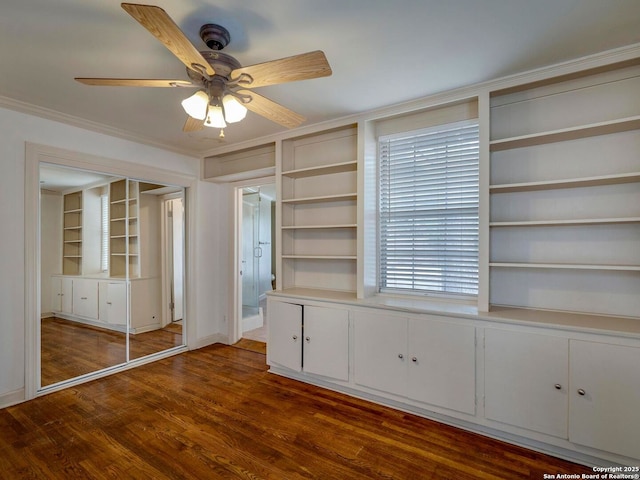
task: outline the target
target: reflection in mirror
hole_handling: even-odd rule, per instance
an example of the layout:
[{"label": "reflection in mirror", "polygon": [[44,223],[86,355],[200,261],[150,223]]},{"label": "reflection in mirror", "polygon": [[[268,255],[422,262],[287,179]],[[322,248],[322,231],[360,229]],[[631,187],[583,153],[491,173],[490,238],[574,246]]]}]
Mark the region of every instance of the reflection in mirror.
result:
[{"label": "reflection in mirror", "polygon": [[184,190],[180,187],[161,185],[93,172],[40,163],[41,208],[40,212],[41,264],[40,387],[46,386],[125,363],[130,360],[183,345],[182,289],[184,236]]},{"label": "reflection in mirror", "polygon": [[183,344],[183,294],[184,208],[184,198],[183,189],[179,187],[155,184],[139,181],[137,185],[137,206],[130,205],[131,216],[137,216],[137,220],[129,219],[130,232],[136,231],[137,237],[129,236],[129,251],[136,254],[132,259],[129,271],[131,292],[130,360],[162,351]]}]

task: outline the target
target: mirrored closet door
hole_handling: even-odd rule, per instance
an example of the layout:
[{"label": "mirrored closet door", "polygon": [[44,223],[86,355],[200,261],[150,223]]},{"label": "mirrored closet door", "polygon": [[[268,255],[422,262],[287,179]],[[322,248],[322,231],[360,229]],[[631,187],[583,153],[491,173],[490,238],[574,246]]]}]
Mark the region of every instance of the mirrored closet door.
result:
[{"label": "mirrored closet door", "polygon": [[165,351],[185,344],[183,310],[184,286],[184,188],[51,164],[40,163],[40,326],[39,330],[40,360],[40,388],[124,364],[132,360]]}]

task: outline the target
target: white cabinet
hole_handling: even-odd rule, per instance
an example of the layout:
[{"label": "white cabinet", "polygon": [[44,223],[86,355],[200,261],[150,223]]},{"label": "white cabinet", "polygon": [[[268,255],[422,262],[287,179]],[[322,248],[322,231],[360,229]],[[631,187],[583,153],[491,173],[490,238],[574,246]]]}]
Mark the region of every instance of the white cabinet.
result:
[{"label": "white cabinet", "polygon": [[72,304],[73,299],[72,295],[73,287],[72,278],[54,276],[51,280],[52,290],[51,307],[53,312],[71,314],[72,312]]},{"label": "white cabinet", "polygon": [[301,361],[302,355],[302,305],[274,301],[270,301],[267,308],[269,329],[268,331],[267,354],[267,361],[270,366],[276,364],[295,371],[301,371],[302,367]]},{"label": "white cabinet", "polygon": [[406,397],[421,402],[469,414],[475,414],[475,327],[438,320],[438,317],[408,318],[370,312],[356,312],[354,318],[354,382],[359,385]]},{"label": "white cabinet", "polygon": [[355,312],[354,317],[354,380],[356,384],[386,392],[397,393],[404,396],[406,392],[407,318],[369,312]]},{"label": "white cabinet", "polygon": [[568,418],[567,403],[569,382],[568,375],[569,342],[566,338],[497,329],[485,329],[485,415],[488,419],[567,439]]},{"label": "white cabinet", "polygon": [[304,305],[303,310],[303,370],[308,373],[333,378],[337,380],[347,381],[349,376],[348,366],[349,352],[349,314],[348,310],[324,307],[310,306]]},{"label": "white cabinet", "polygon": [[125,326],[127,322],[127,283],[123,281],[116,282],[112,281],[99,281],[99,321],[114,325],[120,325]]},{"label": "white cabinet", "polygon": [[628,456],[635,459],[640,459],[640,442],[637,435],[640,430],[640,348],[576,340],[570,340],[570,362],[571,370],[569,408],[569,437],[572,442],[583,445]]},{"label": "white cabinet", "polygon": [[523,332],[494,329],[485,329],[485,415],[488,419],[566,439],[573,443],[633,458],[640,458],[640,444],[637,440],[637,434],[640,429],[640,416],[637,409],[640,404],[640,348],[608,344]]},{"label": "white cabinet", "polygon": [[93,279],[79,279],[73,279],[73,314],[93,320],[98,320],[98,281]]},{"label": "white cabinet", "polygon": [[476,377],[475,346],[475,327],[430,319],[409,319],[408,373],[407,396],[419,401],[470,414],[475,414],[475,381]]},{"label": "white cabinet", "polygon": [[348,311],[343,309],[294,304],[271,300],[267,309],[269,317],[268,361],[269,365],[278,365],[294,371],[317,375],[347,382],[349,375],[349,320]]}]

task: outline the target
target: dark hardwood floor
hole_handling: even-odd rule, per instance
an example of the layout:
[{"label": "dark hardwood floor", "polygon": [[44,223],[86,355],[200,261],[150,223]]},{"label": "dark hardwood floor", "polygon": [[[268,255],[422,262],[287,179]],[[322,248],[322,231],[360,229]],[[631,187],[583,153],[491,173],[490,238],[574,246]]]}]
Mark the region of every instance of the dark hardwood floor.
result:
[{"label": "dark hardwood floor", "polygon": [[[113,331],[55,317],[41,319],[41,385],[45,386],[109,367],[121,364],[126,361],[126,339],[124,333]],[[138,358],[174,347],[182,344],[182,326],[178,324],[171,324],[162,329],[130,336],[130,359]]]},{"label": "dark hardwood floor", "polygon": [[253,479],[494,479],[543,478],[543,473],[590,473],[591,469],[463,431],[415,416],[267,373],[264,355],[243,348],[215,345],[148,364],[117,374],[57,392],[0,411],[0,477],[4,479],[207,479],[230,478]]}]

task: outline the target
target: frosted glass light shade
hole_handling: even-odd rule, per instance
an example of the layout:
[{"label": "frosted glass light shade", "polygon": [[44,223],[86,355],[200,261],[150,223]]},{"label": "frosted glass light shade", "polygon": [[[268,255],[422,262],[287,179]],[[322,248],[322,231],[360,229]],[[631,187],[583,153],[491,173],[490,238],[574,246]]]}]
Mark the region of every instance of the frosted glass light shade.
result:
[{"label": "frosted glass light shade", "polygon": [[219,128],[223,128],[227,127],[223,113],[222,107],[218,106],[209,106],[207,117],[204,123],[204,125],[208,127]]},{"label": "frosted glass light shade", "polygon": [[209,97],[204,91],[200,90],[193,95],[189,97],[181,102],[183,108],[188,115],[196,119],[203,120],[207,117],[207,109],[209,102]]},{"label": "frosted glass light shade", "polygon": [[231,95],[225,95],[222,101],[224,108],[224,112],[226,121],[230,123],[234,123],[240,121],[245,118],[247,111],[246,107],[239,102],[236,98]]}]

